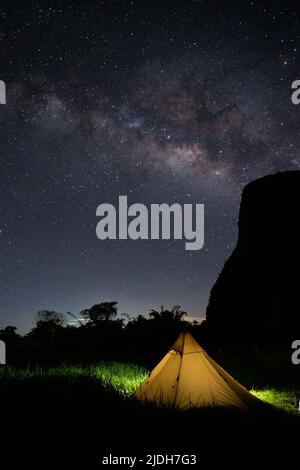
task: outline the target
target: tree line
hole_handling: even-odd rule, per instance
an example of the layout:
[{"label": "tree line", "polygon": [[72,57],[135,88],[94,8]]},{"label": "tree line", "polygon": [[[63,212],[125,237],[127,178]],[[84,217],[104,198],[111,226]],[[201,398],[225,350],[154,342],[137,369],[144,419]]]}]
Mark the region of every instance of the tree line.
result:
[{"label": "tree line", "polygon": [[118,305],[116,301],[110,301],[96,304],[89,308],[85,309],[77,316],[70,312],[64,314],[50,310],[39,310],[35,316],[35,324],[31,331],[24,335],[18,334],[16,326],[7,326],[0,330],[0,338],[6,343],[8,363],[35,363],[46,362],[53,363],[65,361],[70,362],[78,362],[106,360],[133,360],[138,363],[149,364],[161,357],[162,353],[167,351],[183,329],[193,330],[193,334],[197,336],[201,333],[201,326],[195,320],[192,324],[185,319],[187,314],[178,304],[169,309],[163,307],[159,310],[151,310],[147,316],[139,315],[132,317],[127,314],[118,315]]}]

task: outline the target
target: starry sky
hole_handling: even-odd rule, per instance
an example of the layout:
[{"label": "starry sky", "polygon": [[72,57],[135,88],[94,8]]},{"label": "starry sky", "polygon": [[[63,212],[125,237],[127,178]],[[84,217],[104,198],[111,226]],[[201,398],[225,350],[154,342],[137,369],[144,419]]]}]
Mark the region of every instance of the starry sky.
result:
[{"label": "starry sky", "polygon": [[[237,219],[242,187],[252,179],[281,170],[300,168],[299,110],[291,101],[291,82],[300,78],[299,57],[299,15],[296,2],[211,1],[113,1],[80,2],[64,1],[0,2],[0,79],[5,81],[7,89],[7,105],[0,105],[0,247],[0,326],[15,325],[23,333],[33,326],[33,315],[40,309],[52,309],[62,312],[70,311],[77,315],[81,310],[101,301],[118,300],[120,313],[145,314],[151,309],[178,304],[192,316],[204,317],[211,287],[235,245],[237,234]],[[128,203],[205,203],[205,247],[199,251],[185,251],[183,240],[123,240],[99,241],[95,234],[97,206],[105,201],[117,205],[119,195],[128,195]]]}]

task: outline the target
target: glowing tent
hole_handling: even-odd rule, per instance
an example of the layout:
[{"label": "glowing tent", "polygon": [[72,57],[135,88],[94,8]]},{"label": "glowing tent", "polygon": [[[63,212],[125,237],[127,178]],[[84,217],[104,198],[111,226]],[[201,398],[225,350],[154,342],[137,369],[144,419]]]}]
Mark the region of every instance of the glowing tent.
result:
[{"label": "glowing tent", "polygon": [[183,409],[194,407],[235,407],[247,410],[251,405],[260,402],[217,364],[208,355],[188,332],[183,332],[169,351],[136,390],[135,395],[139,400],[151,401],[161,405],[168,405]]}]

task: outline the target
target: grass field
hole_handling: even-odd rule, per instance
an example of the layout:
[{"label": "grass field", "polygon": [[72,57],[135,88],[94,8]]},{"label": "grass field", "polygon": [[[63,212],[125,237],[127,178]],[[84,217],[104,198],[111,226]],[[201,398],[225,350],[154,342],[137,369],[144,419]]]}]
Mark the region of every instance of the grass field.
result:
[{"label": "grass field", "polygon": [[[64,382],[67,384],[81,383],[79,382],[89,379],[94,379],[99,380],[99,384],[109,392],[113,390],[125,398],[129,398],[137,387],[147,375],[149,371],[134,364],[117,362],[104,362],[96,365],[82,366],[73,366],[63,365],[59,367],[49,368],[36,367],[32,368],[26,368],[3,367],[0,371],[0,384],[2,385],[17,382],[21,383],[33,381],[39,381],[42,383]],[[300,420],[300,415],[293,405],[293,391],[289,390],[277,390],[273,388],[265,389],[252,389],[251,391],[256,397],[269,404],[283,411],[298,415]]]},{"label": "grass field", "polygon": [[99,364],[86,366],[75,366],[63,365],[58,367],[48,368],[39,367],[27,368],[4,367],[0,369],[0,384],[8,384],[14,382],[22,383],[30,381],[36,381],[52,383],[56,381],[61,382],[63,381],[68,384],[77,383],[87,379],[97,379],[102,386],[109,390],[114,390],[124,397],[130,396],[134,390],[144,378],[148,374],[147,370],[132,364],[116,362],[104,362]]},{"label": "grass field", "polygon": [[[120,446],[156,448],[182,445],[213,446],[229,446],[233,444],[239,446],[258,445],[292,445],[299,437],[300,415],[292,404],[294,391],[288,389],[260,388],[251,391],[259,398],[271,406],[261,413],[243,413],[230,410],[203,409],[183,412],[172,409],[159,409],[150,404],[140,403],[132,397],[132,393],[149,371],[130,363],[104,362],[99,364],[84,366],[73,366],[21,368],[5,367],[0,368],[0,394],[6,413],[2,414],[2,422],[6,430],[7,445],[36,446],[41,447],[75,445],[79,438],[82,447],[102,445],[111,447]],[[170,431],[178,426],[182,429],[200,429],[180,438],[175,434],[171,440]]]}]

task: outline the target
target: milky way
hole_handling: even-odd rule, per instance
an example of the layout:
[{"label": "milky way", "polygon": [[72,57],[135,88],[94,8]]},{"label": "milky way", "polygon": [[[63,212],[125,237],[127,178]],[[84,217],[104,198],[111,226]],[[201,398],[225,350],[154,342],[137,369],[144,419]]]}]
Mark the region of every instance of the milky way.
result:
[{"label": "milky way", "polygon": [[[1,77],[7,85],[7,104],[0,107],[1,129],[1,255],[1,284],[0,315],[1,325],[15,324],[22,330],[30,328],[34,313],[42,308],[77,312],[99,301],[119,300],[120,311],[131,314],[144,313],[161,305],[181,304],[192,316],[204,316],[210,289],[225,261],[233,249],[237,233],[236,224],[241,190],[246,183],[262,175],[300,167],[298,108],[291,103],[291,82],[298,78],[298,18],[293,5],[243,3],[243,7],[216,2],[140,2],[91,2],[91,6],[80,6],[71,2],[42,2],[24,6],[17,1],[0,8],[4,26],[1,36]],[[197,253],[185,253],[179,241],[127,241],[99,242],[95,234],[95,208],[102,202],[116,203],[121,194],[127,195],[131,203],[205,203],[205,248]]]}]

